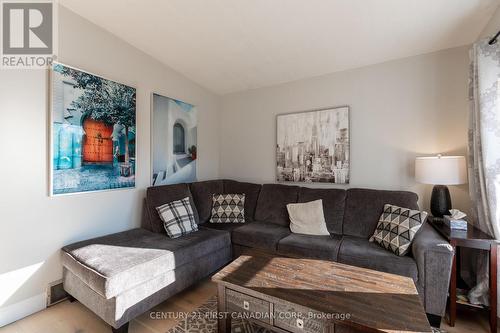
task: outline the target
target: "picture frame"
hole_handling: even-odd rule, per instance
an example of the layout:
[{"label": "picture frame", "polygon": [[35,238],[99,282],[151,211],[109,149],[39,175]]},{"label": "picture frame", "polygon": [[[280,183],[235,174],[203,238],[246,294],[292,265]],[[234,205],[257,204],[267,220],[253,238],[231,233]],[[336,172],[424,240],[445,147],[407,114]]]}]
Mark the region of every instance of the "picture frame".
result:
[{"label": "picture frame", "polygon": [[[197,142],[198,108],[193,104],[181,100],[177,98],[169,97],[154,91],[151,95],[151,113],[150,120],[151,136],[150,134],[151,146],[150,185],[155,186],[182,183],[196,182],[197,178]],[[175,143],[175,139],[181,137],[183,142]]]},{"label": "picture frame", "polygon": [[[49,178],[49,196],[58,196],[117,190],[134,189],[136,185],[135,176],[137,168],[136,158],[137,148],[136,141],[137,133],[136,118],[137,114],[136,95],[136,88],[85,70],[55,61],[48,70],[48,110]],[[113,103],[104,99],[99,103],[100,113],[90,106],[94,101],[89,96],[105,96],[104,89],[108,97],[113,99]],[[71,148],[66,144],[71,136]],[[82,86],[86,84],[94,84],[94,87]],[[83,83],[87,79],[92,83]],[[96,87],[103,89],[100,93]],[[117,107],[120,103],[121,109]]]},{"label": "picture frame", "polygon": [[276,181],[281,182],[304,183],[349,184],[350,180],[350,106],[341,106],[321,108],[305,111],[280,114],[276,116]]}]

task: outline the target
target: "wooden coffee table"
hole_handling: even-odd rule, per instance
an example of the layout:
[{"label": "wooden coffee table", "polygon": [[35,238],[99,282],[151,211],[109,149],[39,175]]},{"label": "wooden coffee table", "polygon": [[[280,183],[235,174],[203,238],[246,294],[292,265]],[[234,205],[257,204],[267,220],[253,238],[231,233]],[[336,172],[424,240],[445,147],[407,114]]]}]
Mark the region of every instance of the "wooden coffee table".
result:
[{"label": "wooden coffee table", "polygon": [[[322,332],[432,332],[412,278],[400,276],[328,261],[282,257],[260,252],[249,252],[241,256],[213,276],[212,280],[218,284],[219,333],[231,332],[231,318],[240,317],[253,321],[259,325],[275,332],[313,333]],[[226,312],[227,316],[219,315]]]}]

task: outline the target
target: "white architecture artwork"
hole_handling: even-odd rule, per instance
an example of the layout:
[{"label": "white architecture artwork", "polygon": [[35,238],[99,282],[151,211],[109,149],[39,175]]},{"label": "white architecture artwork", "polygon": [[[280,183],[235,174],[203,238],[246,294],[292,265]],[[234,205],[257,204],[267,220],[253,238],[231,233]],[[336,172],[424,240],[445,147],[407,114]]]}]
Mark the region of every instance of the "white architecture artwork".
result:
[{"label": "white architecture artwork", "polygon": [[152,127],[152,185],[162,185],[196,181],[197,136],[197,110],[193,105],[177,100],[156,94],[153,94]]},{"label": "white architecture artwork", "polygon": [[319,182],[345,184],[349,183],[349,107],[339,107],[314,111],[281,115],[277,116],[277,145],[276,149],[277,175],[277,181],[302,182]]}]

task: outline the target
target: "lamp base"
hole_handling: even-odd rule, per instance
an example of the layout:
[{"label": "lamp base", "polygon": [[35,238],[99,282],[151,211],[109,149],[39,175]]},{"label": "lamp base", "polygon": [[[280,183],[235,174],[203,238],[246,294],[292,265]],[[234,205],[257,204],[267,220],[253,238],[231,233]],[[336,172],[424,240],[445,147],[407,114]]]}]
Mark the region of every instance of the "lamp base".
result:
[{"label": "lamp base", "polygon": [[448,187],[444,185],[435,185],[432,190],[431,203],[430,209],[433,216],[441,218],[445,215],[449,215],[449,211],[452,207],[450,193]]}]

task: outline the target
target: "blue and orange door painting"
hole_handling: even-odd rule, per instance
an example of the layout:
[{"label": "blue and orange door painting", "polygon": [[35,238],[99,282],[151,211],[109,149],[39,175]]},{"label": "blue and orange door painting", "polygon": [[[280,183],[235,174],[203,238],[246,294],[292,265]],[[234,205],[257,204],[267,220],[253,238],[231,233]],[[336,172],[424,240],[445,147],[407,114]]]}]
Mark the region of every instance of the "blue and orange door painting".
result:
[{"label": "blue and orange door painting", "polygon": [[103,122],[94,120],[87,117],[83,122],[84,135],[83,144],[83,164],[113,164],[113,143],[112,139],[113,129],[113,125],[108,125]]}]

